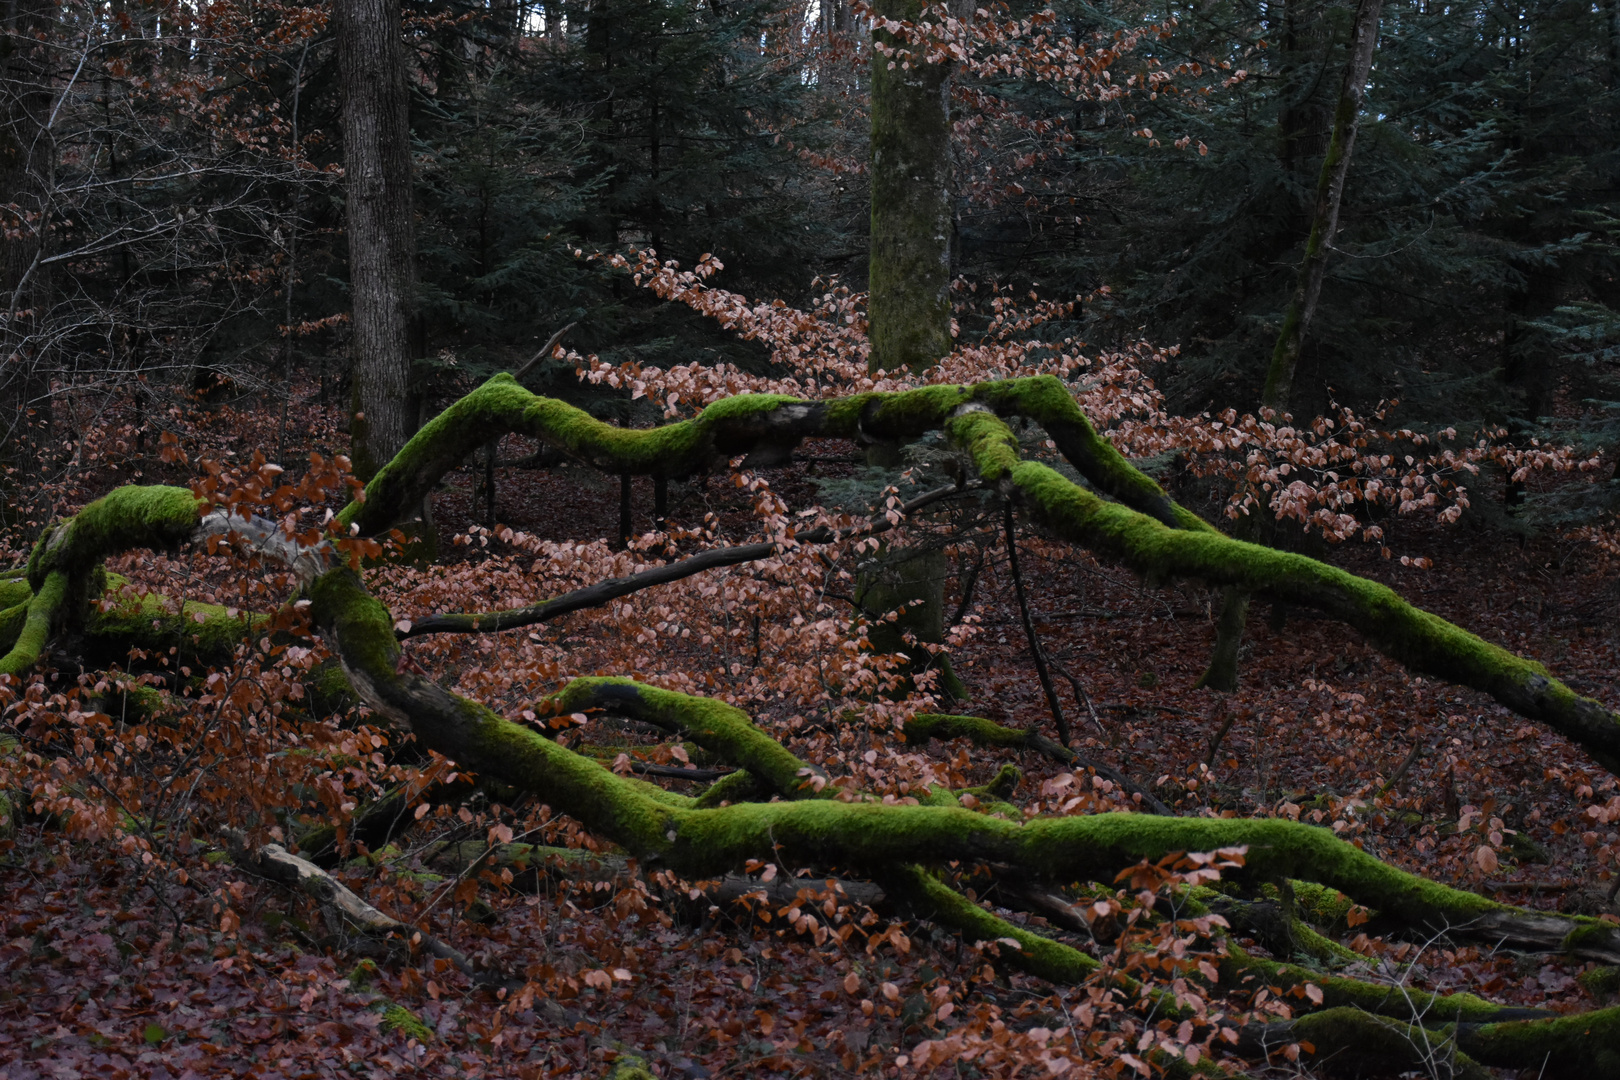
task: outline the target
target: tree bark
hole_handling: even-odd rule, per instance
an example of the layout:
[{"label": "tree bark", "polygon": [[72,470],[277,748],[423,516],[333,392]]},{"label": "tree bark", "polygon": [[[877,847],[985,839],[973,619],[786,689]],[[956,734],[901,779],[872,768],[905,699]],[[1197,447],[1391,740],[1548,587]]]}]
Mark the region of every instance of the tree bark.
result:
[{"label": "tree bark", "polygon": [[[1343,190],[1351,160],[1362,101],[1376,43],[1382,0],[1360,0],[1352,29],[1350,51],[1332,129],[1319,177],[1316,203],[1304,259],[1275,347],[1262,397],[1262,404],[1283,414],[1288,411],[1301,352],[1315,312],[1325,277],[1327,257],[1337,230]],[[1222,691],[1236,690],[1238,678],[1238,653],[1245,628],[1250,597],[1246,591],[1229,587],[1223,591],[1214,648],[1209,666],[1199,680],[1197,686]],[[1290,139],[1309,134],[1288,129],[1289,113],[1284,113],[1285,160]],[[1251,540],[1262,523],[1252,517],[1245,519]]]},{"label": "tree bark", "polygon": [[1278,337],[1262,397],[1263,404],[1282,412],[1288,408],[1301,349],[1317,306],[1325,276],[1327,257],[1337,230],[1343,190],[1351,160],[1363,97],[1377,39],[1382,0],[1360,0],[1352,29],[1350,53],[1333,122],[1333,129],[1319,178],[1316,206],[1296,287]]},{"label": "tree bark", "polygon": [[[874,30],[871,75],[869,315],[872,371],[925,370],[952,349],[950,304],[952,209],[950,186],[950,144],[949,93],[951,66],[884,54],[883,48],[911,48],[920,54],[923,46],[907,43],[882,30]],[[907,20],[921,16],[921,0],[882,0],[873,8],[876,19]]]},{"label": "tree bark", "polygon": [[49,221],[49,200],[55,172],[55,146],[49,124],[53,96],[49,46],[38,38],[50,31],[56,7],[43,0],[5,0],[0,5],[0,161],[0,321],[0,399],[8,414],[0,422],[0,444],[24,457],[16,463],[28,472],[31,440],[23,432],[49,425],[49,378],[32,328],[41,321],[50,302],[49,268],[42,263]]},{"label": "tree bark", "polygon": [[353,435],[353,458],[358,474],[367,478],[396,454],[409,436],[410,341],[409,326],[414,311],[416,283],[406,65],[399,0],[337,0],[333,11],[343,98],[342,118],[345,156],[346,224],[349,244],[353,343],[352,365],[357,405]]}]

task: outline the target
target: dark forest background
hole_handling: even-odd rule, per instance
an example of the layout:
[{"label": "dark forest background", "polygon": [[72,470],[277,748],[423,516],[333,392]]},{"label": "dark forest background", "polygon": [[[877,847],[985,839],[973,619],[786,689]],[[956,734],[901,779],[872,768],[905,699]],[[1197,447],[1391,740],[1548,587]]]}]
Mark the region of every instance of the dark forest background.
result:
[{"label": "dark forest background", "polygon": [[[708,251],[726,264],[717,283],[756,298],[801,303],[830,280],[865,287],[868,24],[837,0],[788,7],[738,0],[510,4],[406,3],[418,290],[412,327],[413,391],[422,416],[481,376],[522,363],[557,327],[577,321],[567,345],[610,361],[768,363],[768,356],[581,255],[646,245],[687,265]],[[299,402],[348,393],[348,280],[338,70],[326,9],[278,4],[63,4],[6,0],[0,195],[10,206],[0,278],[9,442],[34,441],[65,468],[79,427],[115,407],[155,418],[179,400],[282,402],[295,427]],[[1293,397],[1297,414],[1400,400],[1392,419],[1418,427],[1504,427],[1512,440],[1551,439],[1597,449],[1619,439],[1615,182],[1620,173],[1620,2],[1388,2],[1327,277]],[[1180,349],[1153,374],[1176,410],[1254,409],[1302,254],[1346,55],[1353,5],[1309,0],[1124,3],[1055,3],[1056,28],[1083,42],[1174,18],[1112,67],[1121,98],[1073,97],[1030,77],[958,78],[955,264],[962,280],[1056,300],[1084,297],[1072,320],[1041,328],[1100,350],[1141,340]],[[1604,508],[1602,484],[1534,512],[1568,521]],[[552,360],[535,387],[580,397],[572,366]],[[1194,63],[1200,72],[1150,88],[1149,73]]]}]

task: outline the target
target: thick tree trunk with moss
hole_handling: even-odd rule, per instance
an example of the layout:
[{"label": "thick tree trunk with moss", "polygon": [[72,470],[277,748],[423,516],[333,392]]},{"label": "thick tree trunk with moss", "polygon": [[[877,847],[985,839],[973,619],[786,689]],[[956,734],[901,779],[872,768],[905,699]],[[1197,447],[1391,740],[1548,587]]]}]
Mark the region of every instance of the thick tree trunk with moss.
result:
[{"label": "thick tree trunk with moss", "polygon": [[337,0],[333,11],[343,98],[342,121],[344,148],[346,212],[352,309],[352,369],[356,396],[352,454],[358,474],[367,478],[397,453],[410,434],[410,326],[415,304],[415,250],[406,68],[399,0]]},{"label": "thick tree trunk with moss", "polygon": [[[46,533],[21,572],[0,577],[2,673],[20,674],[37,662],[59,629],[82,621],[100,589],[100,561],[128,547],[171,547],[199,537],[237,534],[296,572],[316,625],[369,707],[464,769],[535,795],[646,866],[696,880],[725,876],[754,859],[870,876],[888,899],[975,942],[1013,942],[1001,962],[1055,982],[1072,983],[1097,973],[1100,962],[1068,944],[1018,926],[952,887],[949,866],[993,866],[1009,903],[1026,904],[1060,924],[1077,910],[1063,892],[1073,882],[1110,882],[1121,868],[1176,852],[1245,848],[1244,866],[1228,877],[1257,890],[1280,883],[1296,898],[1280,907],[1289,940],[1323,958],[1343,951],[1323,934],[1352,902],[1372,909],[1376,923],[1611,964],[1620,962],[1620,929],[1597,920],[1529,911],[1441,885],[1390,866],[1321,828],[1278,819],[1243,820],[1114,814],[1026,819],[1003,809],[1018,774],[1008,767],[970,801],[943,787],[918,792],[918,805],[885,804],[833,783],[729,705],[619,678],[577,679],[536,709],[566,713],[595,709],[632,717],[695,743],[736,770],[695,797],[622,775],[403,667],[394,616],[328,544],[300,549],[270,523],[212,512],[183,488],[119,488]],[[695,419],[653,430],[618,429],[498,376],[427,425],[340,516],[342,524],[380,532],[493,431],[520,431],[616,474],[680,475],[761,445],[779,445],[809,435],[851,438],[864,431],[899,441],[941,429],[965,451],[986,483],[999,486],[1056,535],[1161,578],[1188,576],[1317,607],[1355,626],[1386,653],[1416,669],[1474,686],[1577,740],[1610,770],[1620,766],[1620,719],[1599,703],[1578,697],[1540,668],[1408,604],[1389,589],[1301,556],[1231,540],[1188,514],[1095,434],[1060,381],[1046,377],[801,403],[772,395],[717,402]],[[1577,1063],[1592,1077],[1620,1077],[1620,1008],[1555,1019],[1498,1006],[1468,994],[1428,994],[1256,958],[1228,941],[1218,983],[1317,987],[1321,1000],[1302,1001],[1292,1026],[1245,1030],[1249,1050],[1261,1054],[1283,1036],[1349,1055],[1397,1046],[1389,1031],[1456,1047],[1456,1061],[1508,1067]],[[1022,460],[1005,415],[1040,422],[1095,490],[1080,486],[1043,464]],[[1112,974],[1133,1007],[1162,1018],[1202,1021],[1167,992]],[[958,718],[935,718],[919,736],[967,734],[993,746],[1029,736]],[[1180,899],[1183,911],[1207,910],[1230,899],[1189,889]],[[319,878],[291,862],[301,881]]]},{"label": "thick tree trunk with moss", "polygon": [[[952,350],[950,301],[952,213],[950,175],[949,65],[887,55],[882,50],[911,47],[884,30],[875,30],[871,66],[869,322],[872,370],[923,370]],[[919,19],[924,6],[917,0],[882,0],[873,7],[875,18],[903,21]]]}]

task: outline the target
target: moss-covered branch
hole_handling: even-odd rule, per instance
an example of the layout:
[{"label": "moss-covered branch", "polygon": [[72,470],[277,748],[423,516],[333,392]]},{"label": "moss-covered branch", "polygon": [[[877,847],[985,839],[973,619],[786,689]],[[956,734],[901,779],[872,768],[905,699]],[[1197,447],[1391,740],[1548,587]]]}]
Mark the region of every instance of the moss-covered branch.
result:
[{"label": "moss-covered branch", "polygon": [[[536,793],[639,858],[694,876],[720,874],[753,858],[807,865],[844,865],[884,871],[896,865],[968,859],[997,862],[1038,880],[1061,883],[1110,877],[1118,868],[1175,851],[1200,851],[1244,844],[1249,850],[1243,875],[1262,881],[1296,877],[1319,882],[1403,922],[1466,934],[1475,928],[1510,943],[1522,924],[1541,934],[1539,920],[1556,918],[1568,949],[1594,957],[1620,946],[1620,931],[1594,920],[1541,916],[1431,882],[1388,865],[1322,829],[1289,821],[1162,818],[1115,814],[1015,822],[951,807],[889,805],[821,799],[697,809],[676,800],[652,800],[641,785],[409,672],[397,672],[398,649],[387,610],[367,593],[356,574],[345,568],[326,573],[312,588],[315,617],[344,662],[354,685],[373,707],[411,728],[426,745],[480,773]],[[728,707],[716,706],[711,715],[685,729],[705,728],[736,764],[771,774],[790,793],[802,780],[804,764],[782,750],[780,765],[756,757],[770,740]],[[701,700],[618,682],[582,682],[562,704],[615,698],[617,706],[656,715],[659,709]]]},{"label": "moss-covered branch", "polygon": [[[934,386],[810,403],[774,396],[741,396],[714,403],[695,419],[647,430],[615,428],[562,403],[531,395],[506,376],[498,376],[436,417],[367,487],[365,500],[346,507],[340,519],[367,532],[380,531],[417,504],[438,479],[496,431],[517,431],[544,440],[591,464],[617,474],[684,475],[745,451],[789,446],[810,435],[901,441],[942,429],[970,453],[982,479],[1013,490],[1034,518],[1060,536],[1129,565],[1157,580],[1193,578],[1323,610],[1361,631],[1380,650],[1415,670],[1485,691],[1519,713],[1547,724],[1579,743],[1607,768],[1620,772],[1620,719],[1597,701],[1578,696],[1544,669],[1410,604],[1389,588],[1302,556],[1229,539],[1168,499],[1164,492],[1096,434],[1060,380],[1047,376],[963,386]],[[1044,425],[1067,457],[1112,504],[1039,463],[1021,461],[1016,439],[1000,417],[1022,415]]]}]

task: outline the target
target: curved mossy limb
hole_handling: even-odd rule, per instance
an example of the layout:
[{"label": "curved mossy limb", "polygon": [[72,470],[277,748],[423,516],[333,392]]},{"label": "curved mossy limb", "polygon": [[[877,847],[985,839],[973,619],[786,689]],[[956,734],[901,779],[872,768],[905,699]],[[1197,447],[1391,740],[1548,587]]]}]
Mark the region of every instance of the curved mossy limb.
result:
[{"label": "curved mossy limb", "polygon": [[[561,402],[534,396],[503,374],[490,380],[430,422],[340,515],[340,523],[379,533],[416,505],[442,475],[497,431],[516,431],[548,442],[583,460],[620,475],[680,475],[701,470],[717,459],[763,446],[790,445],[811,435],[899,441],[941,428],[967,449],[984,481],[1009,485],[1040,523],[1065,538],[1124,562],[1153,579],[1193,578],[1323,610],[1360,630],[1381,651],[1418,671],[1483,690],[1520,714],[1546,723],[1583,746],[1606,767],[1620,772],[1620,719],[1598,702],[1578,696],[1532,661],[1524,660],[1406,602],[1391,589],[1311,559],[1228,538],[1169,500],[1160,487],[1097,439],[1060,380],[1048,376],[963,386],[933,386],[812,403],[772,395],[740,396],[717,401],[692,420],[646,430],[615,428]],[[1109,503],[1039,463],[1020,461],[1018,441],[998,414],[1025,415],[1065,432],[1066,453],[1097,487],[1126,504]]]},{"label": "curved mossy limb", "polygon": [[1118,560],[1156,581],[1191,578],[1219,585],[1231,585],[1295,604],[1320,609],[1360,631],[1377,649],[1411,669],[1484,691],[1520,715],[1539,720],[1583,747],[1608,770],[1620,773],[1620,720],[1599,702],[1577,695],[1536,662],[1524,659],[1407,602],[1390,588],[1304,556],[1237,541],[1219,534],[1176,530],[1120,505],[1106,503],[1044,466],[1026,461],[1005,472],[1035,518],[1061,537]]},{"label": "curved mossy limb", "polygon": [[58,570],[75,577],[84,575],[106,557],[117,552],[139,548],[172,550],[189,541],[198,524],[200,502],[189,489],[156,485],[130,486],[118,488],[81,509],[75,515],[49,529],[32,551],[27,568],[27,581],[36,592],[49,574]]},{"label": "curved mossy limb", "polygon": [[343,526],[357,525],[363,534],[374,535],[389,528],[420,503],[442,476],[497,434],[516,433],[539,439],[579,460],[613,473],[676,477],[709,470],[714,462],[773,441],[797,442],[803,434],[815,434],[820,421],[820,408],[781,395],[742,395],[714,403],[695,419],[652,429],[619,429],[563,402],[534,395],[505,374],[497,375],[450,406],[426,425],[367,483],[364,500],[350,503],[338,517]]},{"label": "curved mossy limb", "polygon": [[745,770],[786,798],[830,797],[836,792],[815,781],[826,774],[800,759],[752,723],[747,714],[723,702],[661,689],[623,677],[577,678],[543,703],[559,714],[604,708],[690,739],[729,764]]},{"label": "curved mossy limb", "polygon": [[880,877],[885,893],[903,903],[917,915],[954,930],[971,943],[1014,941],[1017,947],[1002,944],[1000,955],[1005,962],[1021,971],[1060,985],[1076,985],[1100,968],[1098,961],[1075,948],[1027,930],[999,917],[950,887],[928,871],[916,865],[905,865]]},{"label": "curved mossy limb", "polygon": [[1223,985],[1252,989],[1275,987],[1284,992],[1310,984],[1321,990],[1326,1008],[1349,1007],[1368,1013],[1429,1025],[1462,1022],[1484,1023],[1548,1017],[1544,1010],[1503,1006],[1467,993],[1438,994],[1415,988],[1388,984],[1312,970],[1301,966],[1256,957],[1230,942],[1227,956],[1218,964]]},{"label": "curved mossy limb", "polygon": [[775,792],[769,785],[745,769],[738,769],[716,781],[694,798],[693,806],[698,809],[717,808],[723,804],[746,802],[767,801]]},{"label": "curved mossy limb", "polygon": [[[311,586],[315,617],[341,656],[357,690],[382,714],[411,726],[423,743],[464,766],[535,793],[633,854],[692,875],[723,873],[754,858],[812,866],[838,864],[886,871],[897,864],[968,859],[1004,863],[1034,878],[1058,882],[1110,879],[1119,868],[1174,852],[1247,846],[1247,864],[1241,874],[1262,881],[1292,878],[1314,879],[1406,923],[1509,938],[1527,917],[1590,936],[1580,947],[1595,950],[1616,932],[1595,920],[1537,915],[1417,877],[1381,862],[1322,828],[1281,820],[1218,820],[1114,814],[1034,820],[1023,824],[955,808],[849,803],[820,799],[699,809],[672,806],[652,800],[637,784],[417,675],[397,672],[398,649],[388,611],[366,593],[357,575],[345,568],[330,571]],[[609,692],[644,703],[643,687],[621,683],[582,683],[578,694]],[[751,754],[762,750],[763,732],[739,726],[729,734]],[[783,752],[792,770],[779,777],[790,793],[803,794],[797,759]],[[717,731],[737,719],[719,712],[707,721]]]},{"label": "curved mossy limb", "polygon": [[60,569],[47,574],[37,588],[25,611],[24,617],[10,649],[0,660],[0,676],[20,676],[39,661],[49,643],[51,634],[62,617],[69,590],[69,575]]},{"label": "curved mossy limb", "polygon": [[[694,877],[718,876],[754,858],[792,865],[845,865],[892,878],[974,933],[1019,940],[1020,962],[1036,963],[1055,975],[1085,975],[1088,957],[1038,935],[1004,934],[1004,921],[945,889],[916,864],[962,859],[1004,864],[1032,878],[1052,881],[1107,880],[1119,866],[1178,851],[1245,845],[1249,855],[1243,872],[1260,880],[1312,877],[1361,901],[1415,921],[1451,921],[1518,915],[1515,910],[1390,868],[1326,830],[1293,822],[1157,818],[1117,814],[1011,822],[956,808],[853,803],[815,799],[699,809],[662,804],[637,784],[418,676],[399,672],[389,612],[366,593],[356,574],[343,567],[320,577],[310,589],[317,621],[342,656],[355,684],[379,712],[410,724],[420,740],[462,765],[530,790],[642,861]],[[1593,920],[1564,920],[1567,926],[1585,929]]]}]

